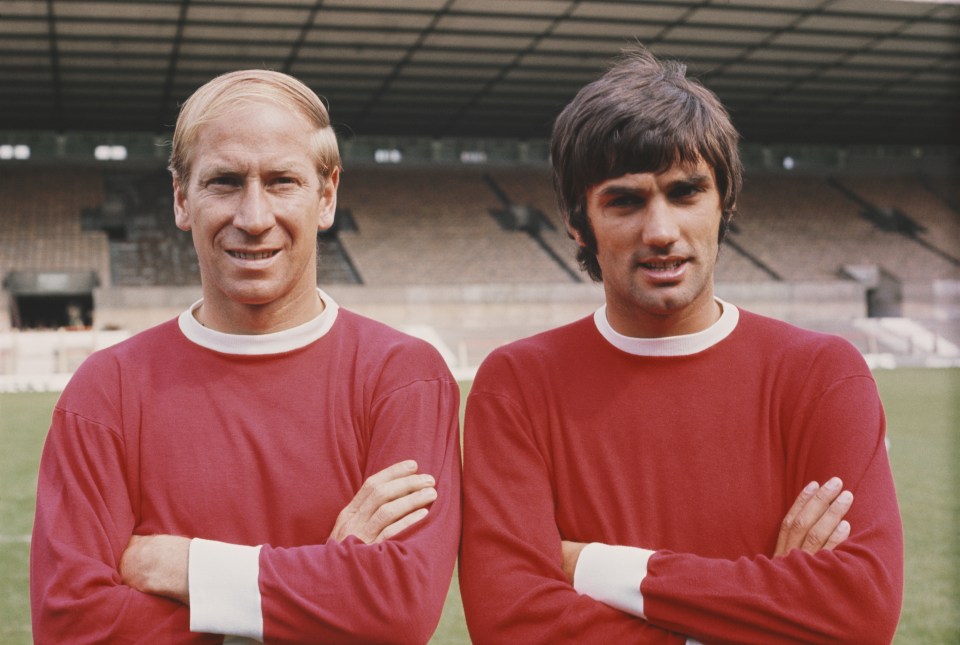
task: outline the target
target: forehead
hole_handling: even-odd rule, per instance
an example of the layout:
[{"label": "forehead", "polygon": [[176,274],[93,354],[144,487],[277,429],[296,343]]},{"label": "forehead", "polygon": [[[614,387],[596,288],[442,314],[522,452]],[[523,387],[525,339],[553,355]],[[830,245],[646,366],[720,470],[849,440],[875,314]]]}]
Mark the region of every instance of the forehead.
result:
[{"label": "forehead", "polygon": [[662,183],[685,182],[694,182],[707,188],[716,187],[715,170],[705,161],[700,159],[695,162],[683,163],[676,163],[659,172],[629,172],[618,176],[610,177],[588,188],[588,193],[592,194],[612,186],[631,186],[639,188]]},{"label": "forehead", "polygon": [[262,102],[246,102],[216,116],[198,127],[192,151],[193,161],[198,167],[212,164],[219,165],[233,163],[265,162],[313,166],[310,142],[315,129],[303,115],[284,107]]}]

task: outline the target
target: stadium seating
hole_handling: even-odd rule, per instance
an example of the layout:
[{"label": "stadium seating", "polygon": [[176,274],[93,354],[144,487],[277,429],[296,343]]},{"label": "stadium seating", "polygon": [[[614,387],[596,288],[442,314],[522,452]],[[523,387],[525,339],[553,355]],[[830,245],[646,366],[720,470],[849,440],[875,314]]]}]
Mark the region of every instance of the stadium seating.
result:
[{"label": "stadium seating", "polygon": [[4,168],[0,175],[0,281],[8,271],[20,270],[39,271],[95,271],[102,279],[109,276],[108,244],[105,232],[82,230],[80,214],[83,209],[96,206],[103,201],[103,185],[100,171],[89,168],[22,168]]},{"label": "stadium seating", "polygon": [[338,204],[350,208],[358,230],[341,233],[341,239],[366,285],[531,283],[570,281],[570,277],[524,232],[502,230],[490,212],[504,207],[484,181],[482,170],[473,168],[436,168],[359,167],[347,169],[342,180]]},{"label": "stadium seating", "polygon": [[[339,198],[340,211],[349,211],[352,225],[320,240],[322,256],[333,255],[341,244],[348,267],[321,262],[320,282],[339,283],[359,282],[371,286],[570,282],[576,271],[575,248],[558,216],[547,169],[537,166],[448,167],[368,166],[346,168]],[[960,279],[960,214],[917,177],[851,177],[836,178],[781,174],[748,174],[729,248],[723,250],[718,270],[719,282],[834,281],[847,279],[842,267],[849,265],[878,265],[901,281]],[[3,226],[0,230],[0,267],[6,270],[94,270],[104,286],[197,285],[199,278],[190,236],[173,225],[169,178],[165,172],[107,173],[83,167],[8,169],[0,178]],[[536,214],[542,222],[537,231],[538,240],[524,231],[505,229],[493,215],[504,208],[503,198]],[[884,230],[864,216],[866,202],[882,213],[898,212],[917,224],[915,233]],[[121,226],[103,201],[120,200]]]},{"label": "stadium seating", "polygon": [[[318,280],[350,306],[401,327],[411,318],[428,316],[434,329],[460,363],[473,365],[494,346],[590,310],[600,297],[576,264],[574,247],[557,212],[548,168],[541,165],[348,165],[342,178],[336,230],[319,236]],[[893,286],[895,304],[908,299],[904,315],[918,316],[940,337],[960,345],[951,312],[960,307],[960,212],[957,207],[955,182],[934,176],[821,175],[753,171],[747,175],[733,227],[718,263],[717,282],[733,299],[805,325],[846,336],[865,352],[877,352],[879,337],[892,331],[854,326],[850,320],[868,313],[871,286],[862,276],[877,275]],[[114,312],[108,325],[128,327],[114,310],[135,299],[142,308],[150,298],[129,295],[144,287],[157,288],[157,316],[167,317],[197,293],[199,274],[190,235],[174,227],[169,175],[164,170],[108,170],[84,166],[6,168],[0,177],[0,275],[10,271],[93,271],[103,289],[97,306]]]}]

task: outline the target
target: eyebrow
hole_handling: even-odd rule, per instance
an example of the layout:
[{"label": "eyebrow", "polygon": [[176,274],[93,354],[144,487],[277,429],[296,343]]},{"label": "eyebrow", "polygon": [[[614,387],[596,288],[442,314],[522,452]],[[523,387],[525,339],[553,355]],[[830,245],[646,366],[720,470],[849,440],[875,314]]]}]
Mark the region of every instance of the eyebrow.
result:
[{"label": "eyebrow", "polygon": [[205,177],[210,177],[224,175],[232,175],[239,174],[239,172],[235,167],[223,164],[225,165],[217,165],[201,169],[202,171],[200,174]]},{"label": "eyebrow", "polygon": [[671,182],[671,185],[680,184],[687,184],[702,187],[710,183],[711,178],[708,174],[695,173],[686,177],[680,178]]},{"label": "eyebrow", "polygon": [[[643,189],[631,184],[620,184],[614,183],[604,187],[596,193],[600,196],[611,196],[628,195],[643,191]],[[702,173],[695,173],[685,176],[679,177],[669,183],[669,186],[684,185],[691,185],[697,187],[703,187],[709,185],[710,181],[710,176]]]},{"label": "eyebrow", "polygon": [[[199,174],[205,177],[213,177],[225,175],[232,176],[245,174],[245,171],[240,169],[238,165],[227,162],[218,162],[208,167],[202,168]],[[283,162],[268,171],[271,174],[283,174],[303,172],[296,162]]]},{"label": "eyebrow", "polygon": [[612,184],[601,189],[597,194],[600,196],[613,196],[633,194],[639,191],[640,189],[634,186]]}]

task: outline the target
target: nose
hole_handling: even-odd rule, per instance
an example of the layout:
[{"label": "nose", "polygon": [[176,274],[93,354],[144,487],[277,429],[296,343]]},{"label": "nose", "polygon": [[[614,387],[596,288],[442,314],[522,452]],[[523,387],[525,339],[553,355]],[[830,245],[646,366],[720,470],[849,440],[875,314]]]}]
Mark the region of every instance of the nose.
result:
[{"label": "nose", "polygon": [[275,221],[267,197],[259,184],[255,184],[244,186],[233,220],[233,225],[237,228],[255,236],[261,234],[273,226]]},{"label": "nose", "polygon": [[657,198],[650,201],[646,215],[643,221],[642,240],[645,245],[652,248],[668,248],[679,240],[679,226],[676,218],[669,204],[662,199]]}]

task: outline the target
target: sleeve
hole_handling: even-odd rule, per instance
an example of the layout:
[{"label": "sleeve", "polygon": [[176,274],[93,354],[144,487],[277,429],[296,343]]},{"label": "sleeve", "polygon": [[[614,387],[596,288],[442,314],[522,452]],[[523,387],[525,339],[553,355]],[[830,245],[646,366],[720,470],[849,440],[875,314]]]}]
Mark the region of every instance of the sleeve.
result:
[{"label": "sleeve", "polygon": [[647,564],[654,551],[637,547],[596,543],[589,543],[581,551],[575,568],[573,586],[576,591],[617,609],[641,618],[646,618],[643,609],[643,597],[640,591],[641,583],[647,572]]},{"label": "sleeve", "polygon": [[777,559],[764,554],[732,560],[713,559],[660,550],[647,561],[647,574],[639,587],[643,597],[643,613],[652,624],[684,632],[704,642],[774,643],[889,643],[893,638],[902,606],[903,580],[903,541],[902,526],[885,444],[885,419],[875,384],[869,375],[841,379],[828,388],[806,408],[799,411],[787,469],[796,468],[791,478],[799,489],[803,482],[839,475],[854,494],[854,504],[847,516],[852,528],[849,538],[834,550],[810,554],[797,550]]},{"label": "sleeve", "polygon": [[[459,427],[459,387],[449,377],[415,381],[390,392],[376,401],[370,413],[373,428],[364,471],[365,478],[396,462],[412,458],[418,462],[420,471],[434,475],[439,498],[430,506],[428,517],[389,540],[369,546],[356,538],[291,548],[263,545],[259,554],[259,589],[262,605],[263,640],[274,643],[312,642],[335,643],[375,642],[380,643],[424,643],[429,640],[439,621],[453,573],[459,540],[461,511]],[[223,633],[235,634],[232,624],[219,625]]]},{"label": "sleeve", "polygon": [[561,567],[561,538],[556,523],[551,471],[530,431],[531,422],[519,405],[508,397],[486,391],[487,387],[504,379],[489,359],[478,375],[467,403],[464,442],[464,524],[459,571],[460,587],[468,629],[473,642],[482,645],[489,643],[684,643],[685,638],[577,593],[567,581]]},{"label": "sleeve", "polygon": [[114,429],[58,408],[54,412],[41,460],[38,482],[36,513],[31,546],[30,583],[34,643],[131,643],[135,642],[218,643],[222,637],[189,633],[189,609],[180,603],[140,592],[121,583],[118,562],[133,532],[134,516],[125,476],[123,441]]},{"label": "sleeve", "polygon": [[233,636],[262,640],[263,634],[262,605],[259,587],[259,555],[262,547],[231,544],[198,538],[190,540],[188,564],[188,581],[190,604],[190,630],[196,632],[229,633]]}]

